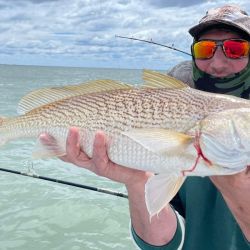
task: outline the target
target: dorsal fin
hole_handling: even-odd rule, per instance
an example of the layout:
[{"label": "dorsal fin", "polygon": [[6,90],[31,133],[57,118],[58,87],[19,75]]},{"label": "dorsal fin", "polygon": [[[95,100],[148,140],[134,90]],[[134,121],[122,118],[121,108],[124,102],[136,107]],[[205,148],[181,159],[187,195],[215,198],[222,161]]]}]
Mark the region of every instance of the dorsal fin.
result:
[{"label": "dorsal fin", "polygon": [[21,99],[18,105],[17,112],[20,114],[24,114],[30,111],[35,108],[39,107],[43,105],[57,101],[75,96],[80,95],[99,92],[120,89],[130,89],[134,86],[117,81],[111,80],[95,80],[84,83],[76,85],[71,85],[59,87],[55,87],[45,88],[33,91],[28,94]]},{"label": "dorsal fin", "polygon": [[145,88],[172,88],[174,89],[185,88],[189,86],[178,80],[177,79],[165,74],[161,74],[161,73],[149,70],[143,70],[143,77],[144,83],[142,87]]}]

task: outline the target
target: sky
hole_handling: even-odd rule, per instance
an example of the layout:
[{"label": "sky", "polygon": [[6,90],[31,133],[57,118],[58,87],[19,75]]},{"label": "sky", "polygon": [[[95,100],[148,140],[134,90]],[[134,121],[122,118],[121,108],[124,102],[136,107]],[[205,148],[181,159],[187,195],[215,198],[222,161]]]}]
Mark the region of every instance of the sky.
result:
[{"label": "sky", "polygon": [[[149,40],[178,48],[189,53],[192,39],[188,32],[189,28],[196,24],[205,14],[208,9],[230,3],[223,0],[146,0],[9,0],[0,0],[0,64],[32,65],[78,67],[125,68],[131,68],[167,69],[184,60],[189,60],[191,56],[166,48],[141,42],[118,38],[117,35]],[[237,4],[241,6],[250,14],[250,7],[247,0],[237,0]]]}]

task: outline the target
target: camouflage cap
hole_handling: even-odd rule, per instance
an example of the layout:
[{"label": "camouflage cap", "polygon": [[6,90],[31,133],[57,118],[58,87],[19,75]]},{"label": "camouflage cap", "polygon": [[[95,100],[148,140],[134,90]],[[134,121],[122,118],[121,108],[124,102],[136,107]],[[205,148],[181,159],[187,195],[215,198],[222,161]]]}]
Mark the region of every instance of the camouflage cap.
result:
[{"label": "camouflage cap", "polygon": [[219,27],[223,25],[227,27],[231,27],[232,29],[237,31],[242,32],[250,37],[250,18],[247,13],[247,12],[243,10],[237,5],[225,5],[225,6],[212,9],[208,10],[205,16],[200,20],[199,24],[196,25],[191,28],[190,27],[189,33],[195,38],[197,38],[202,33],[207,30],[211,28],[216,28],[218,25]]}]

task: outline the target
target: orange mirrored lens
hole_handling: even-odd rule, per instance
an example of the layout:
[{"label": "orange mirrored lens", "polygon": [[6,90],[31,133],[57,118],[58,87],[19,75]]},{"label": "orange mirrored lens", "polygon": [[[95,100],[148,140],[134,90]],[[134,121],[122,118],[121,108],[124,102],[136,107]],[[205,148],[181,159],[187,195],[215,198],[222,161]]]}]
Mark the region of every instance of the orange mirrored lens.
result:
[{"label": "orange mirrored lens", "polygon": [[212,58],[215,51],[218,46],[222,46],[225,56],[232,59],[236,59],[248,56],[249,55],[250,45],[249,47],[249,42],[244,40],[240,40],[228,39],[230,40],[219,41],[205,40],[199,41],[193,44],[193,55],[195,59],[208,59]]},{"label": "orange mirrored lens", "polygon": [[224,47],[224,51],[227,57],[232,58],[237,58],[246,57],[249,53],[249,42],[247,41],[227,40],[223,42]]},{"label": "orange mirrored lens", "polygon": [[216,42],[214,41],[207,41],[203,40],[205,41],[200,41],[195,43],[193,46],[193,56],[197,59],[208,59],[212,57],[216,48]]}]

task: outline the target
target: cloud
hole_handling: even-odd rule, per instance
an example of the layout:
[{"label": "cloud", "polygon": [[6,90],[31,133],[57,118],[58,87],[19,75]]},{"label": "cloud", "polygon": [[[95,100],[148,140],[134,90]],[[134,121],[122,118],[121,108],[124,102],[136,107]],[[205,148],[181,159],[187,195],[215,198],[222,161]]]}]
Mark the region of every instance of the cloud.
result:
[{"label": "cloud", "polygon": [[58,1],[58,2],[61,0],[16,0],[17,3],[18,1],[21,2],[29,1],[35,4],[38,4],[46,2],[54,2]]},{"label": "cloud", "polygon": [[169,1],[161,0],[147,0],[147,1],[149,4],[158,8],[164,8],[176,6],[181,7],[185,7],[200,4],[208,1],[192,0],[187,1],[185,0],[167,0]]},{"label": "cloud", "polygon": [[[198,21],[205,13],[207,9],[226,3],[228,1],[204,1],[198,5],[193,6],[197,1],[173,1],[148,0],[144,1],[133,0],[56,0],[52,1],[46,0],[30,0],[8,1],[0,0],[0,57],[3,63],[9,62],[14,63],[19,62],[34,64],[49,64],[56,63],[60,65],[69,66],[90,66],[113,67],[117,66],[126,67],[152,68],[161,67],[166,68],[188,57],[175,51],[140,42],[116,38],[115,35],[131,36],[144,39],[152,39],[157,42],[174,46],[185,51],[189,51],[192,39],[188,33],[188,29]],[[246,0],[239,1],[249,8]]]}]

